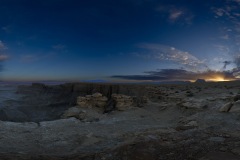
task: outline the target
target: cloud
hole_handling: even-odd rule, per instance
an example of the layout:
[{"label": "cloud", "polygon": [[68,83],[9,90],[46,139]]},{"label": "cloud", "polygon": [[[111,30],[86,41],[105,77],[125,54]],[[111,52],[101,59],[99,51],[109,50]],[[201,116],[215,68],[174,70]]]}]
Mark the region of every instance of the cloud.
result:
[{"label": "cloud", "polygon": [[0,40],[0,51],[5,50],[7,49],[6,45]]},{"label": "cloud", "polygon": [[188,24],[188,25],[192,24],[192,19],[193,21],[194,16],[188,9],[184,8],[180,8],[175,6],[169,5],[161,5],[157,7],[156,6],[155,11],[164,15],[168,15],[167,16],[168,21],[172,23],[179,22],[182,24]]},{"label": "cloud", "polygon": [[7,60],[9,57],[8,55],[1,55],[0,53],[0,62],[3,61]]},{"label": "cloud", "polygon": [[181,18],[179,17],[183,15],[183,11],[179,10],[174,10],[176,11],[170,11],[169,15],[169,19],[172,21],[175,21],[179,18]]},{"label": "cloud", "polygon": [[[214,14],[215,18],[217,18],[217,22],[222,24],[226,24],[223,26],[221,24],[219,28],[223,34],[218,38],[226,40],[232,45],[233,44],[239,48],[240,46],[240,12],[239,14],[240,6],[240,1],[238,0],[225,0],[225,1],[221,7],[212,7],[212,10]],[[228,33],[231,32],[231,34]]]},{"label": "cloud", "polygon": [[149,58],[161,61],[171,61],[181,65],[181,66],[190,70],[192,70],[196,71],[208,69],[208,68],[204,61],[199,59],[188,52],[179,50],[174,47],[166,46],[167,45],[155,44],[144,43],[138,45],[138,48],[145,50],[134,54],[141,57]]},{"label": "cloud", "polygon": [[6,33],[11,33],[11,26],[3,26],[1,29]]},{"label": "cloud", "polygon": [[8,55],[4,53],[6,49],[7,50],[8,49],[4,43],[0,40],[0,62],[7,60],[9,57]]},{"label": "cloud", "polygon": [[229,54],[230,53],[230,49],[229,46],[223,45],[221,45],[217,44],[219,45],[214,45],[214,46],[219,52]]},{"label": "cloud", "polygon": [[148,81],[193,81],[199,79],[205,79],[210,81],[219,80],[235,80],[236,78],[234,74],[235,73],[238,71],[232,72],[234,71],[221,71],[223,72],[218,71],[214,71],[210,70],[201,72],[195,72],[189,71],[182,69],[160,69],[162,70],[143,72],[146,74],[140,75],[115,75],[110,78],[115,78],[129,80],[143,81],[141,80]]},{"label": "cloud", "polygon": [[229,35],[227,34],[225,35],[220,37],[220,38],[225,40],[229,40]]},{"label": "cloud", "polygon": [[225,68],[233,62],[230,61],[225,61],[224,60],[223,65],[224,63],[223,70],[227,69]]}]

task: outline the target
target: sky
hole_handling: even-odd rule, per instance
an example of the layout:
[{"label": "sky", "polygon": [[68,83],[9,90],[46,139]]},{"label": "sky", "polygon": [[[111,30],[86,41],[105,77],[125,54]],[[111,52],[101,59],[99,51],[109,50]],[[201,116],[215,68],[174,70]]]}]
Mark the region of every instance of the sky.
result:
[{"label": "sky", "polygon": [[200,78],[208,80],[234,80],[240,78],[240,0],[115,0],[90,0],[84,1],[74,0],[1,0],[0,7],[0,80],[7,81],[118,81],[126,82],[134,81],[192,81]]}]

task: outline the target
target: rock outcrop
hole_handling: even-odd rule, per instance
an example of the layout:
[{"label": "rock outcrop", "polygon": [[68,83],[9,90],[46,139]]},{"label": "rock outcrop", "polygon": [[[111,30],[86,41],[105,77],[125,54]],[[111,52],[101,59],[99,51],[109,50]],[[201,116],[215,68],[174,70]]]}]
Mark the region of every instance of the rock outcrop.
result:
[{"label": "rock outcrop", "polygon": [[198,125],[197,121],[192,121],[188,122],[188,123],[177,126],[176,130],[186,130],[196,128],[198,127]]},{"label": "rock outcrop", "polygon": [[121,94],[112,94],[111,99],[109,102],[113,102],[110,104],[111,103],[106,103],[108,102],[108,98],[104,96],[100,93],[95,93],[92,95],[88,95],[84,97],[80,96],[77,99],[77,103],[78,107],[83,108],[95,108],[93,107],[103,108],[103,109],[107,107],[107,104],[112,105],[114,105],[110,108],[114,109],[114,108],[120,111],[123,111],[133,107],[134,103],[134,98],[131,96],[129,96]]},{"label": "rock outcrop", "polygon": [[101,112],[95,109],[91,108],[80,108],[76,106],[77,107],[72,107],[70,108],[66,111],[65,112],[62,117],[62,118],[66,119],[64,118],[69,118],[73,117],[78,119],[84,122],[92,122],[97,121],[104,115]]},{"label": "rock outcrop", "polygon": [[219,111],[222,112],[229,112],[231,108],[233,105],[233,103],[231,102],[229,102],[227,103],[220,108]]},{"label": "rock outcrop", "polygon": [[117,110],[122,111],[129,109],[133,107],[134,103],[133,97],[125,95],[119,94],[114,94],[113,93],[112,98],[116,103],[116,106],[115,106]]},{"label": "rock outcrop", "polygon": [[199,100],[193,99],[189,99],[191,100],[188,100],[180,104],[180,106],[186,109],[203,109],[207,107],[207,105],[203,102]]},{"label": "rock outcrop", "polygon": [[108,98],[104,96],[100,93],[95,93],[92,95],[88,95],[84,97],[81,96],[77,97],[77,105],[80,107],[85,107],[90,108],[95,107],[104,108],[106,106],[108,99]]},{"label": "rock outcrop", "polygon": [[229,111],[230,112],[240,112],[240,100],[239,100],[235,102]]},{"label": "rock outcrop", "polygon": [[240,112],[240,95],[237,95],[233,97],[232,101],[229,102],[222,106],[219,110],[221,112],[229,112],[233,113],[236,112]]}]

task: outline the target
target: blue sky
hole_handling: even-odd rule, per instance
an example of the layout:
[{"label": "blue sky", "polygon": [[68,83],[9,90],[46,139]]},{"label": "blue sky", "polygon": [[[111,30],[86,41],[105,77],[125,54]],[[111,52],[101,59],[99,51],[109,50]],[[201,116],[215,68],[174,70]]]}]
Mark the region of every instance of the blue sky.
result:
[{"label": "blue sky", "polygon": [[[0,58],[1,66],[0,79],[10,81],[38,81],[47,80],[60,81],[64,80],[75,81],[101,79],[109,81],[137,81],[194,80],[198,78],[213,79],[217,77],[224,79],[234,79],[238,78],[240,63],[240,0],[234,0],[167,0],[91,0],[87,1],[71,0],[2,0],[0,6]],[[182,73],[181,75],[175,73]]]}]

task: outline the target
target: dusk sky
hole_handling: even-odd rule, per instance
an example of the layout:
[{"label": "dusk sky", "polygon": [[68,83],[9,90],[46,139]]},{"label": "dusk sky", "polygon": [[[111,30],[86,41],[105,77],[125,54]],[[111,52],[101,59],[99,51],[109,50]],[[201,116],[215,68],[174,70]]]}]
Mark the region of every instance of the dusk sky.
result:
[{"label": "dusk sky", "polygon": [[184,80],[195,80],[199,78],[210,80],[233,80],[238,78],[240,74],[240,0],[0,0],[0,61],[1,65],[0,80],[9,81],[40,81],[44,80],[65,81],[105,80],[110,81],[161,81]]}]

